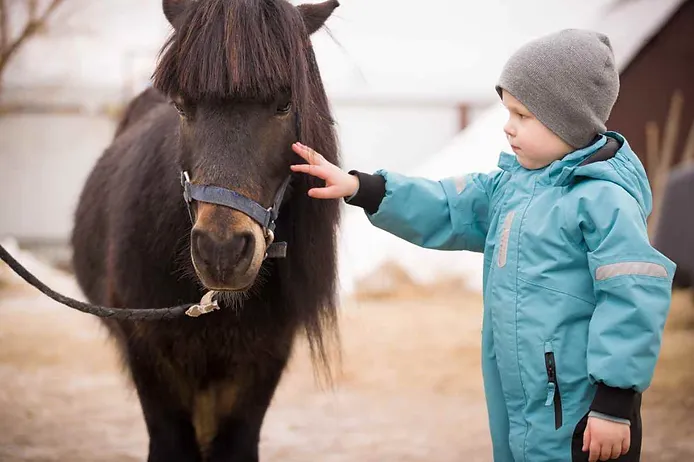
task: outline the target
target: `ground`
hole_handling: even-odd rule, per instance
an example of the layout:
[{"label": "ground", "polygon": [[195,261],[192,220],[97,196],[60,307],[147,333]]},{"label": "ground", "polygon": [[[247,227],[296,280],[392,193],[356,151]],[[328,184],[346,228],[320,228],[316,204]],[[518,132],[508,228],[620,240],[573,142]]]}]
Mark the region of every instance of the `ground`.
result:
[{"label": "ground", "polygon": [[[491,461],[479,360],[481,297],[450,287],[434,298],[417,291],[376,299],[346,300],[341,313],[343,355],[341,371],[332,388],[317,384],[302,342],[284,377],[267,416],[262,434],[261,460],[266,461],[469,461]],[[147,436],[136,397],[122,372],[111,342],[95,319],[56,304],[24,284],[16,281],[0,287],[0,461],[128,462],[146,460]],[[687,294],[677,293],[675,299],[653,385],[645,397],[643,414],[645,429],[643,462],[694,460],[694,371],[691,365],[694,352],[694,311]],[[62,291],[77,295],[73,280],[66,276],[52,275],[52,284]]]}]

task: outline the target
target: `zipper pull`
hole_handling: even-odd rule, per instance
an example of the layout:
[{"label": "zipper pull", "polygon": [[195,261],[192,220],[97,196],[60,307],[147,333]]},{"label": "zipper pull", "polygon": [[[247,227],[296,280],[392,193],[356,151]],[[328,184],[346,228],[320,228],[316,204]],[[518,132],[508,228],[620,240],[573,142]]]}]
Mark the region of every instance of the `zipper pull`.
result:
[{"label": "zipper pull", "polygon": [[555,383],[551,382],[548,382],[547,387],[547,398],[545,404],[545,406],[551,406],[553,403],[556,391],[556,387]]}]

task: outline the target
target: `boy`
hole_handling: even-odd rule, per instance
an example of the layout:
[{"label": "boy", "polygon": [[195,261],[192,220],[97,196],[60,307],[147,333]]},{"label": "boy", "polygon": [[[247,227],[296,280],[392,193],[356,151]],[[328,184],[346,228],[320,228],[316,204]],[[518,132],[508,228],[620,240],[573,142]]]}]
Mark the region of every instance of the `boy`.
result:
[{"label": "boy", "polygon": [[502,152],[497,173],[467,175],[461,178],[431,181],[379,170],[374,176],[355,171],[347,174],[298,142],[293,149],[308,162],[291,168],[326,180],[326,187],[309,190],[311,197],[325,199],[344,197],[351,204],[364,208],[371,223],[415,244],[427,248],[484,252],[484,313],[482,339],[483,373],[495,461],[508,462],[639,460],[641,443],[640,396],[650,383],[659,352],[663,328],[669,308],[674,264],[650,246],[645,223],[651,209],[651,192],[643,166],[622,135],[606,131],[605,125],[618,94],[619,78],[608,37],[586,30],[565,30],[534,41],[521,48],[507,62],[496,88],[510,116],[504,130],[516,156]]}]

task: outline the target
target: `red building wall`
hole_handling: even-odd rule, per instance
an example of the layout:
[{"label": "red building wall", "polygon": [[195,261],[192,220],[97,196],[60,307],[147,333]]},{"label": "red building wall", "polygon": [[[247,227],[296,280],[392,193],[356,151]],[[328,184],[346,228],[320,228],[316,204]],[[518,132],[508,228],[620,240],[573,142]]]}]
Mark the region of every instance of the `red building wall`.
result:
[{"label": "red building wall", "polygon": [[[620,95],[607,125],[609,130],[617,131],[625,135],[633,149],[639,155],[648,170],[645,128],[647,121],[656,121],[659,127],[661,144],[673,93],[677,89],[682,90],[684,97],[683,112],[675,154],[678,159],[681,155],[687,135],[694,120],[694,0],[687,0],[664,27],[642,50],[622,73]],[[638,28],[638,24],[633,24],[633,28]]]}]

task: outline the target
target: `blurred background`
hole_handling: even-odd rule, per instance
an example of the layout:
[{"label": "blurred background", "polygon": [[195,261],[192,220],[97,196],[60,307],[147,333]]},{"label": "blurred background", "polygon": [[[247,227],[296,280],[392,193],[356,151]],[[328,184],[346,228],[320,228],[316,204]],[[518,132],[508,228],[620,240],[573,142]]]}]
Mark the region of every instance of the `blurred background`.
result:
[{"label": "blurred background", "polygon": [[[493,88],[505,60],[525,41],[567,27],[590,28],[609,35],[621,75],[621,93],[607,128],[624,134],[647,168],[657,204],[648,229],[655,234],[670,172],[690,169],[694,158],[694,0],[428,0],[424,2],[385,0],[343,0],[323,30],[313,35],[313,44],[337,124],[344,167],[368,171],[384,168],[431,178],[495,169],[499,153],[507,148],[502,129],[506,115]],[[370,226],[361,210],[345,208],[340,238],[340,284],[343,303],[344,365],[335,389],[328,390],[315,386],[307,359],[299,354],[288,373],[265,423],[262,447],[265,460],[491,460],[478,357],[481,316],[481,256],[467,252],[434,252],[415,247]],[[90,170],[111,139],[123,109],[149,82],[160,49],[170,31],[159,0],[0,0],[0,240],[25,263],[57,289],[81,298],[70,272],[69,236],[78,195]],[[0,460],[142,460],[146,451],[146,435],[138,404],[99,325],[91,318],[54,305],[0,266]],[[694,460],[694,400],[687,391],[694,388],[694,313],[689,292],[677,289],[651,398],[646,398],[644,460]],[[678,215],[692,215],[691,203],[683,202]]]}]

